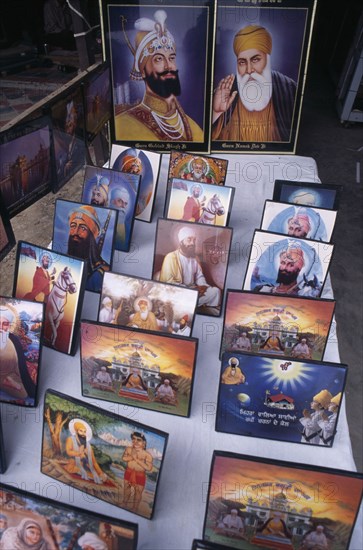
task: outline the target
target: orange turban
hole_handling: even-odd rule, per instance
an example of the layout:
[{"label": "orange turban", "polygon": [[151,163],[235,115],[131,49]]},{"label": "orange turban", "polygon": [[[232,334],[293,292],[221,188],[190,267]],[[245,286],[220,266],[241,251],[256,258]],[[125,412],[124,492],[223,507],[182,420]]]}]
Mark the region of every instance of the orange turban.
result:
[{"label": "orange turban", "polygon": [[77,432],[80,429],[86,429],[86,426],[82,423],[78,421],[74,423],[74,428]]},{"label": "orange turban", "polygon": [[95,210],[92,206],[86,205],[80,205],[79,207],[73,210],[69,215],[69,223],[71,224],[76,221],[81,222],[89,228],[95,238],[99,235],[100,231],[100,223],[97,214]]},{"label": "orange turban", "polygon": [[300,267],[300,269],[305,265],[304,258],[304,254],[302,248],[292,246],[284,250],[280,253],[280,259],[282,256],[286,256],[286,258],[296,264]]},{"label": "orange turban", "polygon": [[271,54],[272,48],[272,39],[270,33],[263,27],[256,25],[250,25],[238,31],[234,38],[233,47],[235,55],[238,56],[240,52],[251,49],[255,49],[260,51],[266,54]]}]

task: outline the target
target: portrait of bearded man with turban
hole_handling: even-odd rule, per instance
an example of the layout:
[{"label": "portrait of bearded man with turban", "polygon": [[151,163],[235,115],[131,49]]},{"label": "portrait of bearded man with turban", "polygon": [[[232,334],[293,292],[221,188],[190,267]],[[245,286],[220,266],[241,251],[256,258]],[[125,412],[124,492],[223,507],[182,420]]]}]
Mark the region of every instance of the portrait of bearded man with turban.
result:
[{"label": "portrait of bearded man with turban", "polygon": [[237,31],[233,41],[233,49],[236,56],[237,70],[236,75],[232,74],[228,75],[220,81],[214,93],[212,123],[212,140],[251,142],[272,142],[289,141],[290,137],[296,92],[296,82],[287,76],[271,69],[272,36],[267,29],[259,25],[249,25]]}]

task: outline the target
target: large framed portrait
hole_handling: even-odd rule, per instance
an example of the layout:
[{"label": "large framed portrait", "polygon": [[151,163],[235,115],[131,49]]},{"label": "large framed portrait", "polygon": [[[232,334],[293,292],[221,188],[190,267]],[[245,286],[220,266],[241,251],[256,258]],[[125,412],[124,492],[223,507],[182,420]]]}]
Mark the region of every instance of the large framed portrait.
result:
[{"label": "large framed portrait", "polygon": [[106,123],[110,120],[112,111],[111,100],[110,69],[108,63],[102,63],[87,75],[83,83],[84,108],[85,118],[86,141],[91,142],[94,138],[102,129]]},{"label": "large framed portrait", "polygon": [[85,165],[84,180],[81,199],[84,203],[99,207],[108,207],[117,210],[117,223],[115,245],[115,249],[125,252],[129,251],[130,247],[135,217],[140,189],[140,175],[125,173],[121,173],[107,168]]},{"label": "large framed portrait", "polygon": [[44,399],[44,412],[43,435],[41,454],[41,472],[50,477],[99,499],[149,519],[153,516],[157,491],[168,438],[167,433],[118,415],[52,390],[47,390]]},{"label": "large framed portrait", "polygon": [[34,546],[40,550],[52,549],[81,548],[87,548],[107,550],[119,549],[128,550],[136,550],[138,534],[138,525],[135,523],[85,510],[3,484],[0,484],[0,490],[2,498],[2,513],[0,517],[3,548],[30,548]]},{"label": "large framed portrait", "polygon": [[281,0],[273,4],[268,2],[258,3],[247,0],[219,0],[217,7],[215,58],[213,82],[211,150],[215,152],[246,152],[253,153],[276,152],[291,153],[295,152],[313,22],[315,11],[315,0]]},{"label": "large framed portrait", "polygon": [[74,355],[77,347],[79,331],[79,322],[83,303],[87,269],[85,261],[40,247],[31,243],[20,241],[18,245],[17,252],[13,294],[16,298],[45,303],[44,333],[43,340],[44,345],[53,349],[67,354]]},{"label": "large framed portrait", "polygon": [[188,288],[198,290],[198,298],[197,313],[216,317],[221,315],[224,289],[227,274],[228,262],[232,237],[232,228],[213,226],[197,223],[176,221],[159,218],[156,231],[155,246],[152,273],[152,279],[161,282],[175,284]]},{"label": "large framed portrait", "polygon": [[258,355],[271,354],[277,357],[286,358],[305,359],[319,361],[323,359],[325,348],[329,337],[334,338],[336,334],[330,332],[335,306],[335,300],[312,298],[302,298],[295,296],[285,296],[257,294],[251,292],[227,289],[224,321],[220,356],[224,351],[232,352],[239,350],[246,351]]},{"label": "large framed portrait", "polygon": [[255,230],[243,286],[243,290],[252,290],[253,292],[280,295],[284,294],[315,298],[321,295],[331,260],[334,248],[333,244],[293,237],[265,231]]},{"label": "large framed portrait", "polygon": [[15,237],[7,210],[4,206],[2,202],[0,202],[0,261],[10,252],[15,245],[16,241]]},{"label": "large framed portrait", "polygon": [[180,2],[161,0],[156,4],[150,0],[132,0],[127,3],[121,1],[101,0],[103,39],[106,59],[110,59],[113,101],[113,115],[111,119],[111,140],[115,143],[162,152],[167,152],[177,144],[177,149],[209,153],[211,71],[213,60],[214,4],[213,0],[181,0]]},{"label": "large framed portrait", "polygon": [[328,447],[332,446],[335,438],[340,408],[348,369],[346,365],[324,362],[313,362],[306,359],[297,360],[298,351],[288,360],[266,355],[257,356],[238,351],[239,344],[243,345],[247,342],[249,333],[243,332],[235,344],[236,351],[222,354],[221,371],[216,420],[216,431],[254,437]]},{"label": "large framed portrait", "polygon": [[110,168],[116,171],[133,174],[141,176],[140,189],[136,209],[135,218],[142,221],[151,222],[152,215],[157,188],[161,161],[161,154],[150,151],[144,151],[139,149],[113,144],[111,148],[110,161]]},{"label": "large framed portrait", "polygon": [[198,346],[198,339],[179,336],[172,337],[164,333],[141,330],[134,327],[118,327],[82,320],[81,360],[82,393],[84,397],[100,399],[116,403],[184,417],[188,417],[190,413],[196,358]]},{"label": "large framed portrait", "polygon": [[333,548],[337,550],[347,550],[357,518],[362,497],[362,474],[356,472],[249,456],[220,451],[215,451],[213,455],[206,499],[207,503],[203,531],[203,540],[241,550],[251,550],[280,548],[293,549]]},{"label": "large framed portrait", "polygon": [[53,227],[52,250],[72,256],[86,262],[87,267],[86,290],[99,293],[102,287],[103,274],[111,269],[116,235],[117,219],[117,211],[114,209],[80,203],[61,199],[57,199],[55,205]]},{"label": "large framed portrait", "polygon": [[33,408],[37,403],[37,395],[39,372],[41,361],[44,324],[44,304],[19,299],[0,296],[1,347],[0,362],[0,402],[9,403]]},{"label": "large framed portrait", "polygon": [[316,184],[309,182],[301,182],[285,180],[275,180],[273,195],[273,201],[285,202],[302,206],[324,208],[334,210],[338,210],[342,186],[329,184]]},{"label": "large framed portrait", "polygon": [[35,202],[39,198],[50,191],[51,187],[51,142],[50,119],[45,116],[16,126],[0,134],[0,196],[2,205],[6,207],[10,217],[12,217]]},{"label": "large framed portrait", "polygon": [[171,335],[190,336],[193,328],[198,297],[197,290],[185,288],[180,286],[112,272],[104,273],[98,316],[98,321],[126,327],[131,326],[146,330],[151,330]]}]

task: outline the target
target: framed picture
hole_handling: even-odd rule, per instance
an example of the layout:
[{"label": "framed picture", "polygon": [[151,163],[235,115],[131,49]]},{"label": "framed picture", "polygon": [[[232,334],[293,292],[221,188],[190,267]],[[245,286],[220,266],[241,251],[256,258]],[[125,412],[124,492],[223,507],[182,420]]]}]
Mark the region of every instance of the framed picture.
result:
[{"label": "framed picture", "polygon": [[2,347],[0,357],[0,401],[28,407],[35,407],[37,403],[37,391],[42,349],[42,342],[44,323],[44,304],[0,296],[0,318],[2,334]]},{"label": "framed picture", "polygon": [[165,209],[165,218],[194,222],[204,224],[224,227],[228,225],[235,189],[234,187],[221,186],[218,188],[212,184],[203,183],[188,181],[184,179],[172,178]]},{"label": "framed picture", "polygon": [[111,148],[110,165],[111,169],[132,174],[141,175],[140,189],[137,204],[135,218],[142,221],[151,222],[152,215],[156,194],[160,168],[161,160],[161,155],[157,153],[129,147],[113,144]]},{"label": "framed picture", "polygon": [[[323,357],[328,338],[335,307],[335,301],[327,299],[300,298],[295,296],[284,296],[257,294],[250,292],[235,290],[227,290],[225,313],[221,349],[221,354],[226,351],[231,352],[238,350],[246,351],[259,355],[271,354],[277,357],[321,361]],[[237,343],[240,336],[247,337],[250,343],[246,341]]]},{"label": "framed picture", "polygon": [[[158,485],[167,443],[168,434],[101,409],[52,390],[47,390],[45,395],[44,412],[43,437],[41,455],[41,472],[90,495],[149,519],[153,516]],[[82,461],[75,454],[81,447],[86,450]],[[54,438],[52,434],[56,423],[59,427]]]},{"label": "framed picture", "polygon": [[266,200],[265,203],[260,229],[294,237],[310,239],[317,241],[330,242],[336,221],[337,211],[326,209],[316,208]]},{"label": "framed picture", "polygon": [[101,0],[102,15],[101,20],[106,60],[110,60],[113,100],[113,116],[111,120],[111,142],[154,151],[167,152],[177,144],[179,149],[209,153],[211,68],[213,61],[214,3],[210,0],[182,0],[178,2],[163,0],[156,5],[151,0],[132,0],[126,4],[121,1]]},{"label": "framed picture", "polygon": [[[223,354],[222,358],[216,421],[216,431],[254,437],[329,447],[333,445],[347,373],[347,366],[333,363],[291,359],[279,359],[272,356],[252,355],[236,351]],[[240,338],[249,338],[246,333]],[[292,353],[293,357],[300,355]]]},{"label": "framed picture", "polygon": [[45,116],[16,126],[0,134],[0,184],[1,204],[7,209],[10,218],[35,202],[39,198],[49,192],[51,188],[51,144],[50,119]]},{"label": "framed picture", "polygon": [[[237,549],[282,548],[333,548],[339,550],[347,550],[357,516],[362,496],[362,474],[349,471],[240,455],[215,450],[212,460],[203,533],[203,539]],[[341,510],[345,510],[343,516]]]},{"label": "framed picture", "polygon": [[168,173],[168,187],[172,178],[178,178],[193,181],[198,181],[201,183],[209,183],[219,185],[224,185],[226,180],[228,160],[210,156],[211,155],[198,155],[186,152],[171,150]]},{"label": "framed picture", "polygon": [[104,274],[98,317],[99,322],[112,324],[125,327],[130,326],[146,330],[152,330],[173,336],[190,336],[193,328],[198,297],[197,290],[185,288],[178,286],[137,277],[109,272]]},{"label": "framed picture", "polygon": [[81,360],[82,395],[89,397],[174,415],[188,417],[190,413],[198,339],[179,336],[174,338],[158,332],[148,332],[135,328],[122,328],[90,321],[82,321]]},{"label": "framed picture", "polygon": [[[0,474],[4,474],[7,468],[4,443],[2,428],[1,416],[1,412],[0,414]],[[0,517],[0,522],[1,520],[1,515]]]},{"label": "framed picture", "polygon": [[75,355],[79,332],[79,323],[83,302],[87,271],[85,261],[62,254],[24,241],[19,241],[17,250],[13,294],[16,298],[45,303],[45,313],[43,342],[46,346],[67,354]]},{"label": "framed picture", "polygon": [[152,279],[157,281],[174,284],[198,290],[198,300],[197,313],[212,316],[219,316],[221,312],[226,275],[232,235],[232,228],[212,226],[196,223],[174,221],[159,218],[157,224],[153,265],[152,272]]},{"label": "framed picture", "polygon": [[283,0],[273,5],[257,5],[249,0],[219,0],[217,5],[215,58],[213,84],[211,150],[215,152],[229,151],[228,153],[254,152],[259,153],[274,152],[295,153],[305,80],[315,7],[315,0]]},{"label": "framed picture", "polygon": [[230,548],[219,544],[217,545],[213,543],[209,543],[205,541],[199,540],[194,539],[193,541],[191,550],[222,550]]},{"label": "framed picture", "polygon": [[127,550],[136,550],[138,534],[138,524],[84,510],[0,483],[0,490],[2,497],[2,515],[0,519],[4,523],[2,527],[2,542],[5,548],[24,548],[36,544],[31,542],[31,537],[37,538],[38,549],[59,548],[69,548],[71,543],[73,548],[97,548],[105,550],[121,548]]},{"label": "framed picture", "polygon": [[86,151],[85,142],[85,134],[84,111],[82,89],[79,83],[77,86],[69,89],[50,106],[50,111],[52,123],[54,155],[53,178],[53,191],[56,192],[85,164],[85,155]]},{"label": "framed picture", "polygon": [[316,184],[309,182],[300,182],[284,180],[275,180],[273,195],[273,200],[277,202],[287,202],[287,203],[310,207],[323,208],[334,210],[338,210],[342,186],[326,184]]},{"label": "framed picture", "polygon": [[0,261],[2,261],[6,255],[10,252],[15,245],[16,241],[12,228],[9,216],[7,211],[2,202],[0,202]]},{"label": "framed picture", "polygon": [[321,295],[335,245],[316,241],[301,239],[263,231],[255,230],[250,255],[243,286],[243,290],[250,290],[254,292],[281,295],[283,294],[315,298]]},{"label": "framed picture", "polygon": [[105,168],[90,166],[86,166],[81,200],[85,203],[94,206],[101,206],[111,208],[117,210],[117,225],[115,245],[115,250],[129,251],[130,247],[135,215],[137,205],[140,186],[140,176],[131,174],[121,173]]},{"label": "framed picture", "polygon": [[110,78],[110,69],[108,63],[103,63],[93,71],[89,73],[83,84],[85,122],[87,142],[91,142],[94,138],[102,129],[106,123],[110,120],[112,113],[111,91]]},{"label": "framed picture", "polygon": [[52,248],[54,252],[64,253],[87,262],[86,291],[101,292],[103,274],[111,269],[116,232],[117,220],[117,211],[113,209],[88,205],[56,198],[53,225]]}]

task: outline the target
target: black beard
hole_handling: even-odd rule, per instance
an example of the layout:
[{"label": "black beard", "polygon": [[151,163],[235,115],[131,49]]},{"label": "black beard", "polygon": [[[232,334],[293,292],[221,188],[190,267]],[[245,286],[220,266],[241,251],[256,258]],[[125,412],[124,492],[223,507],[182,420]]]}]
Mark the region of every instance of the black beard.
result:
[{"label": "black beard", "polygon": [[79,445],[83,445],[85,448],[87,445],[87,441],[86,437],[81,436],[78,434],[77,433],[77,437]]},{"label": "black beard", "polygon": [[195,257],[196,253],[195,245],[191,245],[187,246],[182,243],[180,243],[180,248],[184,256],[189,257]]},{"label": "black beard", "polygon": [[278,283],[279,283],[287,285],[297,281],[298,273],[299,275],[299,270],[291,271],[293,272],[287,272],[279,269],[276,281]]},{"label": "black beard", "polygon": [[90,237],[88,234],[87,238],[83,239],[78,242],[73,240],[72,236],[69,236],[68,243],[68,254],[77,258],[82,259],[88,259],[90,252]]},{"label": "black beard", "polygon": [[[157,95],[163,98],[167,98],[171,96],[169,95],[179,96],[181,92],[181,88],[178,73],[178,71],[165,71],[162,73],[158,73],[158,76],[155,78],[153,74],[146,75],[144,79],[152,91]],[[173,79],[169,78],[165,80],[161,80],[161,76],[165,75],[168,74],[172,74],[176,77]]]}]

